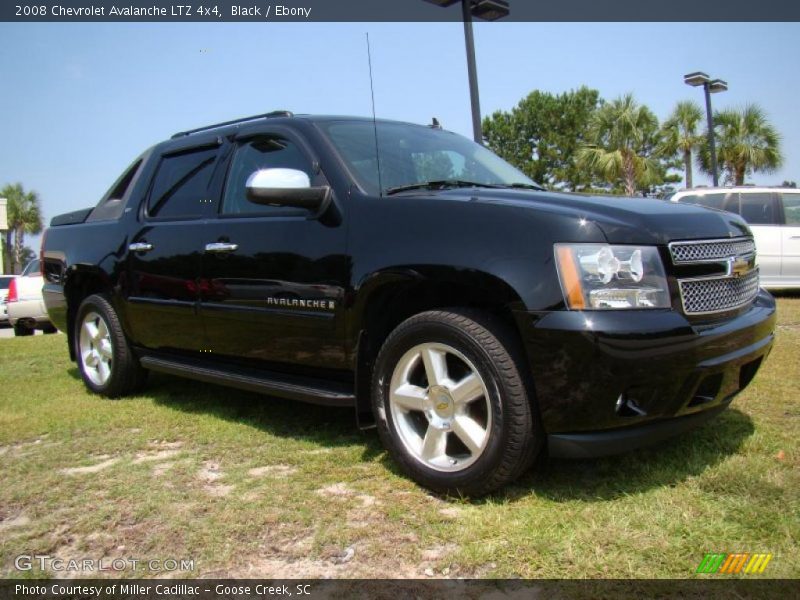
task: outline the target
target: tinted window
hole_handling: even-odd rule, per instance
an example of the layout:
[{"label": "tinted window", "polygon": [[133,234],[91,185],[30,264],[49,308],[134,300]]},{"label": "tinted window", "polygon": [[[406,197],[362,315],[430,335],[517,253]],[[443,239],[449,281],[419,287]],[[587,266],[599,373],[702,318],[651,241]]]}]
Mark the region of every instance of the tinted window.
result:
[{"label": "tinted window", "polygon": [[40,262],[37,258],[29,262],[22,272],[22,276],[39,275],[40,273]]},{"label": "tinted window", "polygon": [[11,277],[0,277],[0,289],[5,290],[7,290],[13,278]]},{"label": "tinted window", "polygon": [[773,224],[777,223],[774,204],[771,193],[742,193],[740,203],[740,215],[750,224]]},{"label": "tinted window", "polygon": [[734,193],[709,193],[707,194],[693,194],[682,197],[680,200],[682,202],[700,205],[705,207],[732,212],[738,212],[738,195]]},{"label": "tinted window", "polygon": [[228,174],[223,201],[222,210],[223,214],[261,213],[278,211],[285,212],[284,208],[266,206],[249,202],[246,197],[246,182],[250,175],[261,169],[272,168],[286,168],[299,170],[306,173],[310,180],[314,179],[312,164],[294,143],[284,138],[270,137],[250,141],[240,146],[236,151]]},{"label": "tinted window", "polygon": [[800,193],[781,193],[785,217],[785,221],[787,225],[800,225]]},{"label": "tinted window", "polygon": [[200,216],[204,209],[204,201],[208,200],[208,187],[218,149],[213,148],[167,156],[163,158],[153,181],[148,208],[148,216],[163,218],[191,218]]}]

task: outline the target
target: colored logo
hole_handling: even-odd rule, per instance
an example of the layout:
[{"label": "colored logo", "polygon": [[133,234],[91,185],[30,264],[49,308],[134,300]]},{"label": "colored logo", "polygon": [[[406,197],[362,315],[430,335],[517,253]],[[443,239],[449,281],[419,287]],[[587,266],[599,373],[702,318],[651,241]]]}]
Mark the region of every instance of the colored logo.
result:
[{"label": "colored logo", "polygon": [[763,573],[772,557],[772,554],[766,554],[736,553],[732,554],[718,553],[707,553],[696,570],[696,573],[719,574],[750,574]]}]

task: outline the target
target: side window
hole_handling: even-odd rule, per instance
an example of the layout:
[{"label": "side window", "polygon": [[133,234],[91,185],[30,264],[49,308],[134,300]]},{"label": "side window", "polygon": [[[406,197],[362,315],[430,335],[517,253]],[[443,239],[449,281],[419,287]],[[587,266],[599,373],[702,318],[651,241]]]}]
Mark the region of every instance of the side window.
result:
[{"label": "side window", "polygon": [[274,168],[287,168],[299,170],[307,173],[313,182],[314,176],[312,164],[296,144],[285,138],[275,136],[259,138],[245,142],[236,149],[227,177],[221,211],[224,214],[233,214],[285,212],[284,208],[261,205],[249,202],[246,196],[246,182],[250,175],[259,169]]},{"label": "side window", "polygon": [[740,215],[750,224],[776,224],[777,222],[775,207],[771,193],[742,193],[740,203]]},{"label": "side window", "polygon": [[800,225],[800,193],[782,193],[781,197],[783,205],[786,224],[795,226]]},{"label": "side window", "polygon": [[195,218],[203,215],[210,179],[217,154],[217,148],[207,148],[166,156],[162,158],[152,184],[148,206],[148,216],[160,218]]}]

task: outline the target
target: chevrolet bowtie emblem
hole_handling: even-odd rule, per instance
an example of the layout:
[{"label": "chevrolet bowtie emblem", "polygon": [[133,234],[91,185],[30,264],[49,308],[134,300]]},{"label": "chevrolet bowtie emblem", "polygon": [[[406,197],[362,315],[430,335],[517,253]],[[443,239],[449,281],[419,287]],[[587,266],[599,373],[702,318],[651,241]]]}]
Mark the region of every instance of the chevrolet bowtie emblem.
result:
[{"label": "chevrolet bowtie emblem", "polygon": [[739,257],[729,257],[726,262],[726,276],[733,277],[739,277],[749,271],[750,267],[749,262],[747,259]]}]

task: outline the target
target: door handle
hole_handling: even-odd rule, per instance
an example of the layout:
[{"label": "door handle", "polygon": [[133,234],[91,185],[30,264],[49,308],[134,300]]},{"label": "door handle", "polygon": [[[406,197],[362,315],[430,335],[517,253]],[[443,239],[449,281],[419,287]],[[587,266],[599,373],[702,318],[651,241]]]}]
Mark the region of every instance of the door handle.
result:
[{"label": "door handle", "polygon": [[153,245],[149,243],[145,242],[138,242],[134,243],[130,243],[128,247],[129,251],[136,252],[148,252],[153,249]]},{"label": "door handle", "polygon": [[225,242],[206,243],[205,251],[211,253],[221,253],[232,252],[238,249],[238,244]]},{"label": "door handle", "polygon": [[800,239],[800,235],[793,235],[795,236],[791,236],[790,239]]}]

